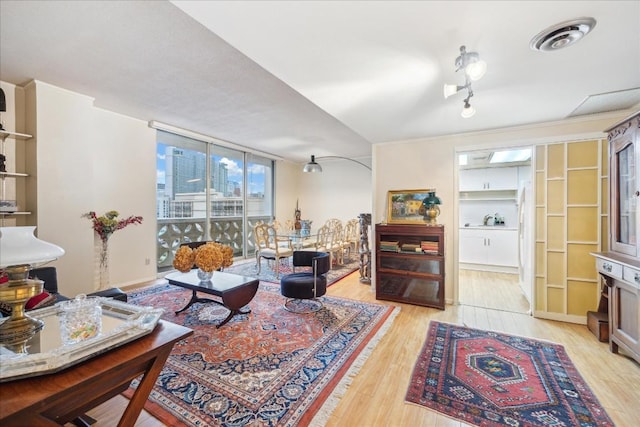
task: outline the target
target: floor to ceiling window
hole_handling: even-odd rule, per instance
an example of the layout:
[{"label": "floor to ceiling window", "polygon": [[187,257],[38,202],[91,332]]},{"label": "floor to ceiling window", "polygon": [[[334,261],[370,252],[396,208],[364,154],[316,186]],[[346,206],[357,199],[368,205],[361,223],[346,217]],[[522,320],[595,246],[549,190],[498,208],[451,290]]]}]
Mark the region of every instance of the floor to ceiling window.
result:
[{"label": "floor to ceiling window", "polygon": [[232,246],[236,257],[246,257],[254,253],[252,230],[255,222],[273,219],[273,160],[257,155],[163,131],[158,131],[157,142],[157,264],[159,272],[172,268],[174,254],[182,242],[214,240]]}]

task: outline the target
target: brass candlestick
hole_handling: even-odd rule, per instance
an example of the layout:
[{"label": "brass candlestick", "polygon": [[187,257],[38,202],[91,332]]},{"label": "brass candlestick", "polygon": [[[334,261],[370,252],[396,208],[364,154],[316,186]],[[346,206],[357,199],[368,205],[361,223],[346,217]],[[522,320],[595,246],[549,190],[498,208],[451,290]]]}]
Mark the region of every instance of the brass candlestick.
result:
[{"label": "brass candlestick", "polygon": [[21,265],[8,267],[3,270],[9,275],[9,282],[0,285],[0,301],[4,302],[12,306],[11,316],[0,325],[0,343],[15,353],[26,353],[26,343],[37,333],[43,328],[44,322],[38,319],[32,318],[25,313],[25,303],[32,297],[42,293],[44,281],[39,280],[27,279],[30,265]]}]

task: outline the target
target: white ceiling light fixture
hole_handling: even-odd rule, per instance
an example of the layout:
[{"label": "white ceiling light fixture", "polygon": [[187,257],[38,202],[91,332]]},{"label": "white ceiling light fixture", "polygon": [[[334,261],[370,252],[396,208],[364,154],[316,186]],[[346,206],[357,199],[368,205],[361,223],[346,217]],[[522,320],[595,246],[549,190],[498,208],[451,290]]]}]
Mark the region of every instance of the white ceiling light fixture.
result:
[{"label": "white ceiling light fixture", "polygon": [[469,118],[476,114],[476,109],[469,103],[470,99],[474,94],[471,85],[471,81],[476,81],[483,77],[487,69],[487,65],[485,61],[481,60],[477,52],[467,52],[464,45],[460,47],[460,55],[455,59],[456,72],[463,69],[465,77],[465,84],[461,86],[453,84],[445,84],[443,90],[445,99],[465,89],[467,90],[467,96],[463,101],[464,106],[461,115],[464,118]]},{"label": "white ceiling light fixture", "polygon": [[530,45],[531,49],[546,52],[555,51],[567,47],[576,43],[589,33],[596,26],[596,19],[589,17],[583,17],[572,20],[565,21],[550,27],[542,31],[532,38]]},{"label": "white ceiling light fixture", "polygon": [[465,102],[461,115],[464,118],[469,118],[475,115],[476,111],[474,107],[469,104],[468,99]]}]

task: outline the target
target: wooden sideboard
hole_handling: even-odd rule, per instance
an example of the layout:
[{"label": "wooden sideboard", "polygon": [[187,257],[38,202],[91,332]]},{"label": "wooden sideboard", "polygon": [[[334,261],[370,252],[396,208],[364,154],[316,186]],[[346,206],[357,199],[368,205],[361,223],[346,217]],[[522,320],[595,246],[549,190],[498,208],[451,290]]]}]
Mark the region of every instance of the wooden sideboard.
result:
[{"label": "wooden sideboard", "polygon": [[609,251],[595,253],[597,271],[605,280],[607,291],[605,297],[607,301],[610,350],[616,353],[621,348],[640,363],[640,185],[637,176],[637,170],[640,166],[640,111],[607,130],[608,136],[610,166],[609,171],[609,222],[610,226],[608,243]]},{"label": "wooden sideboard", "polygon": [[438,308],[444,310],[445,306],[444,295],[445,266],[444,247],[444,226],[384,224],[376,224],[375,228],[376,240],[376,298],[380,299]]},{"label": "wooden sideboard", "polygon": [[620,347],[640,364],[640,260],[610,252],[606,253],[594,253],[598,271],[604,279],[608,289],[609,337],[610,350],[617,354]]}]

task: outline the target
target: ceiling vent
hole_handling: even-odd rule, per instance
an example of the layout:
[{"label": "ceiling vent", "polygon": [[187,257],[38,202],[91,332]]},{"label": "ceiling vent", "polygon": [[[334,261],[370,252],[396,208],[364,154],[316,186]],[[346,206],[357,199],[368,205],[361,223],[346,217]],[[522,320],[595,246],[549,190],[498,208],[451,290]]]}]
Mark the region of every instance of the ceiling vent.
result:
[{"label": "ceiling vent", "polygon": [[633,108],[640,104],[640,87],[630,89],[611,92],[592,95],[586,97],[583,101],[568,117],[572,117],[591,114],[622,110]]},{"label": "ceiling vent", "polygon": [[538,34],[531,40],[530,45],[531,49],[541,51],[555,51],[571,45],[579,41],[595,27],[596,21],[594,18],[584,17],[560,23],[544,30]]}]

